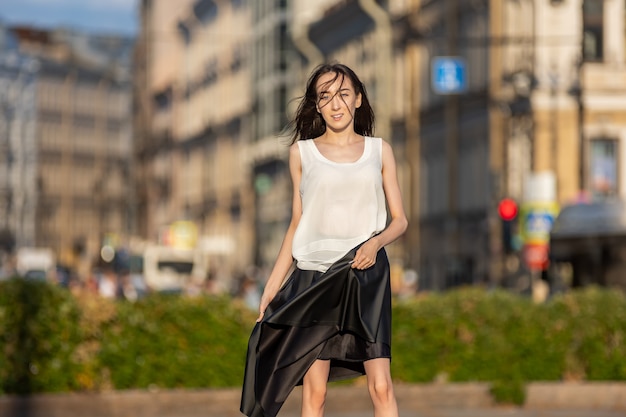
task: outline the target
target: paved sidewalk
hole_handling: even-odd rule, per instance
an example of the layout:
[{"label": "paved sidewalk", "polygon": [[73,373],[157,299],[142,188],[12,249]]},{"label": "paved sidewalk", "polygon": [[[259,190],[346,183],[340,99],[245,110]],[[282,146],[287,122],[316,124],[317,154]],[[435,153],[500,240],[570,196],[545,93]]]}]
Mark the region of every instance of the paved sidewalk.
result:
[{"label": "paved sidewalk", "polygon": [[[503,408],[489,409],[469,409],[465,410],[459,409],[450,409],[422,410],[407,412],[400,412],[400,417],[622,417],[626,416],[626,412],[612,411],[586,410],[534,410]],[[364,413],[326,413],[325,417],[372,417],[372,412]],[[299,415],[281,415],[281,417],[299,417]]]},{"label": "paved sidewalk", "polygon": [[[582,384],[532,383],[527,388],[526,404],[522,407],[506,406],[495,404],[490,394],[488,384],[470,383],[466,384],[422,384],[410,385],[396,384],[395,389],[401,417],[626,417],[626,383],[586,383]],[[183,390],[127,391],[92,394],[82,393],[40,395],[28,397],[0,396],[0,417],[243,417],[239,411],[240,389],[215,390]],[[371,402],[365,386],[332,386],[328,393],[326,417],[373,417]],[[279,417],[299,417],[301,388],[297,387],[280,412]]]}]

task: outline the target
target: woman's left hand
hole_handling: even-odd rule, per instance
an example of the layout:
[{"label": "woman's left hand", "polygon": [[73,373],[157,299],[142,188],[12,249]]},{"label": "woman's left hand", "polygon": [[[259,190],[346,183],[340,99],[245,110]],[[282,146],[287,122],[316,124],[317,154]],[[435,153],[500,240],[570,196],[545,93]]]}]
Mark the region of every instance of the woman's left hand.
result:
[{"label": "woman's left hand", "polygon": [[367,269],[373,266],[376,262],[377,254],[380,248],[377,241],[375,237],[373,237],[361,245],[357,251],[351,265],[353,268],[362,270]]}]

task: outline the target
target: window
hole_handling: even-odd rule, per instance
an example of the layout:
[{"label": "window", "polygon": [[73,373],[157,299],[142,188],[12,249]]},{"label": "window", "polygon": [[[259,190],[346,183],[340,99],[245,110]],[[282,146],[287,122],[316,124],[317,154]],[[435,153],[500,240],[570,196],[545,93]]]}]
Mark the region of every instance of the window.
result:
[{"label": "window", "polygon": [[153,96],[154,104],[156,111],[165,111],[170,109],[172,100],[172,88],[171,86],[163,91],[158,93]]},{"label": "window", "polygon": [[287,28],[287,24],[285,22],[281,22],[278,32],[279,53],[278,68],[279,71],[285,71],[287,68],[288,53],[290,49],[290,45],[289,36]]},{"label": "window", "polygon": [[62,118],[62,116],[61,111],[57,110],[42,109],[39,113],[39,117],[41,122],[48,123],[56,125],[61,124]]},{"label": "window", "polygon": [[107,132],[111,134],[115,134],[119,133],[122,129],[123,124],[122,120],[118,119],[112,119],[112,118],[107,120],[106,126],[107,128]]},{"label": "window", "polygon": [[188,24],[185,22],[179,21],[177,27],[178,31],[186,46],[187,45],[188,46],[191,42],[191,30]]},{"label": "window", "polygon": [[594,198],[604,198],[616,195],[618,192],[618,178],[617,141],[612,139],[596,139],[591,142],[590,169],[590,190]]},{"label": "window", "polygon": [[583,59],[587,62],[602,61],[603,57],[603,34],[604,0],[584,0],[583,5]]},{"label": "window", "polygon": [[285,85],[281,85],[278,90],[277,95],[277,101],[278,109],[280,114],[279,117],[279,122],[280,126],[285,126],[288,122],[288,103],[287,90]]},{"label": "window", "polygon": [[73,123],[74,121],[74,126],[87,129],[93,129],[95,126],[95,118],[93,115],[76,113],[74,116]]},{"label": "window", "polygon": [[235,73],[239,71],[240,70],[242,66],[243,56],[243,45],[238,45],[234,48],[230,67],[231,72]]},{"label": "window", "polygon": [[217,4],[212,0],[199,0],[193,7],[193,11],[198,20],[203,23],[209,23],[217,17],[218,11]]}]

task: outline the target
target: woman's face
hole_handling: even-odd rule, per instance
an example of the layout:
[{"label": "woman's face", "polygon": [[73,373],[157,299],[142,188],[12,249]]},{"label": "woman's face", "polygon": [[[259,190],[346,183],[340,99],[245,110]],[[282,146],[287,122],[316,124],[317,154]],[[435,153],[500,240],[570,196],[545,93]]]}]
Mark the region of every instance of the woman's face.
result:
[{"label": "woman's face", "polygon": [[336,132],[341,131],[353,126],[355,111],[361,104],[361,93],[357,94],[353,85],[350,79],[344,75],[333,72],[329,72],[320,76],[316,82],[317,100],[317,111],[322,115],[327,127]]}]

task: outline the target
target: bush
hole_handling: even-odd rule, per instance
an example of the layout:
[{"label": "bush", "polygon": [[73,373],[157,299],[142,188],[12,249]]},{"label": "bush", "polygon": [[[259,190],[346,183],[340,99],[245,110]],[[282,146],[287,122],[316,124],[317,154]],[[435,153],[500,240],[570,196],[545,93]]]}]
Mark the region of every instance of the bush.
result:
[{"label": "bush", "polygon": [[41,392],[70,391],[76,388],[75,377],[79,368],[73,355],[81,339],[81,329],[76,325],[80,314],[74,299],[67,291],[45,282],[14,278],[0,283],[0,387],[5,393],[27,394]]},{"label": "bush", "polygon": [[605,289],[588,288],[557,297],[544,304],[534,304],[529,300],[501,290],[487,291],[477,288],[464,288],[439,294],[433,294],[394,304],[393,371],[394,378],[407,382],[427,382],[443,378],[453,382],[482,381],[493,383],[493,393],[497,400],[518,403],[523,402],[525,383],[531,381],[549,381],[573,379],[606,380],[626,380],[626,299],[622,293]]},{"label": "bush", "polygon": [[243,379],[243,367],[249,334],[255,322],[255,316],[250,312],[233,304],[230,299],[223,297],[182,298],[177,296],[153,296],[134,304],[120,303],[116,319],[108,324],[103,337],[100,358],[103,367],[107,369],[114,387],[118,389],[155,387],[168,388],[223,387],[239,386]]},{"label": "bush", "polygon": [[[73,296],[65,290],[45,283],[14,279],[0,284],[0,391],[24,394],[39,392],[147,388],[151,387],[174,388],[241,387],[248,338],[257,314],[227,297],[150,296],[135,303],[109,301],[96,296]],[[489,291],[477,288],[464,288],[442,293],[420,295],[409,300],[395,301],[393,306],[392,375],[396,381],[410,383],[483,381],[490,383],[496,400],[523,404],[526,383],[532,381],[587,380],[626,380],[626,297],[620,292],[597,288],[586,288],[555,297],[543,304],[534,304],[530,300],[501,290]]]}]

